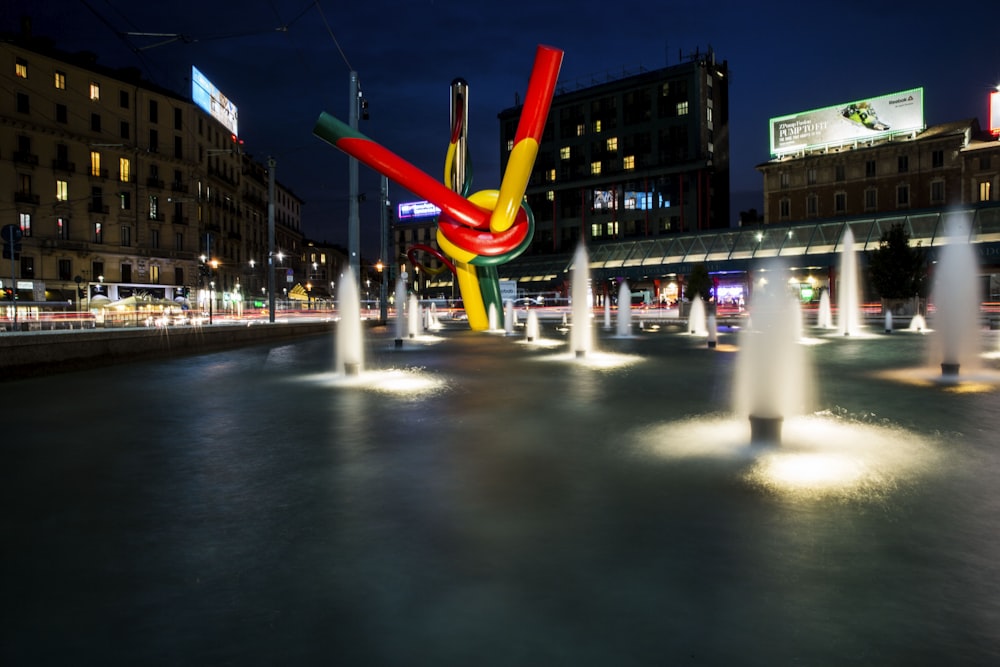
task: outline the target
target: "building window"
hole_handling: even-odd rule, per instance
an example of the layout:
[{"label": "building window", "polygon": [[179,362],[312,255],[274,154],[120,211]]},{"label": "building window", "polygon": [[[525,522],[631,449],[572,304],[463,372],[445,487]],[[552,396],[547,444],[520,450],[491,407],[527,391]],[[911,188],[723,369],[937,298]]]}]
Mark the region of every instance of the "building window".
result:
[{"label": "building window", "polygon": [[97,177],[101,176],[101,154],[97,151],[91,151],[90,156],[90,161],[91,165],[90,174]]},{"label": "building window", "polygon": [[183,233],[177,232],[174,236],[174,250],[179,251],[184,250],[184,240]]},{"label": "building window", "polygon": [[908,173],[908,156],[902,155],[904,156],[898,156],[897,161],[897,169],[898,173]]},{"label": "building window", "polygon": [[174,108],[174,130],[183,130],[183,113],[181,107]]},{"label": "building window", "polygon": [[90,100],[95,101],[100,101],[100,84],[96,82],[90,82],[89,93]]},{"label": "building window", "polygon": [[160,246],[160,242],[159,229],[151,229],[150,232],[150,246],[155,249],[158,249]]},{"label": "building window", "polygon": [[906,184],[902,184],[897,187],[897,206],[904,207],[909,205],[909,186]]},{"label": "building window", "polygon": [[807,171],[807,185],[815,185],[817,178],[817,172],[815,168],[808,168]]},{"label": "building window", "polygon": [[91,130],[94,132],[101,132],[101,118],[100,114],[96,113],[91,113]]},{"label": "building window", "polygon": [[158,153],[158,131],[154,129],[149,129],[149,145],[148,150],[152,153]]},{"label": "building window", "polygon": [[16,98],[16,108],[18,113],[29,114],[30,112],[30,97],[25,93],[18,92]]},{"label": "building window", "polygon": [[66,281],[71,280],[72,272],[72,264],[70,259],[58,259],[58,275],[60,280]]},{"label": "building window", "polygon": [[570,147],[561,147],[560,150],[560,157],[562,160],[566,160],[570,159],[571,155],[571,151]]},{"label": "building window", "polygon": [[174,283],[177,285],[184,285],[184,276],[183,269],[179,267],[175,267],[174,272]]},{"label": "building window", "polygon": [[128,121],[120,121],[120,137],[123,139],[130,139],[130,125]]},{"label": "building window", "polygon": [[979,166],[980,170],[987,170],[991,168],[991,160],[990,156],[983,156],[979,158]]},{"label": "building window", "polygon": [[864,196],[865,198],[865,211],[871,211],[877,209],[877,190],[874,188],[870,188],[865,190]]},{"label": "building window", "polygon": [[59,71],[54,71],[54,87],[57,89],[64,90],[66,87],[66,73]]},{"label": "building window", "polygon": [[92,269],[91,274],[94,280],[98,281],[103,282],[104,274],[104,263],[101,261],[93,261],[92,264]]},{"label": "building window", "polygon": [[623,158],[623,168],[628,171],[635,170],[635,155],[628,155]]},{"label": "building window", "polygon": [[93,242],[98,243],[103,243],[103,223],[99,222],[94,222],[93,233]]},{"label": "building window", "polygon": [[780,188],[785,189],[789,188],[790,184],[790,174],[787,172],[779,172],[779,180]]},{"label": "building window", "polygon": [[601,161],[595,161],[591,163],[591,175],[601,175]]},{"label": "building window", "polygon": [[131,246],[131,227],[127,225],[123,225],[121,228],[121,246],[126,247]]},{"label": "building window", "polygon": [[939,168],[944,166],[944,150],[939,149],[932,151],[932,168]]},{"label": "building window", "polygon": [[601,132],[601,128],[602,124],[600,119],[593,121],[593,131],[595,134],[599,134]]},{"label": "building window", "polygon": [[689,103],[686,101],[676,103],[676,108],[677,116],[684,116],[688,114],[689,107]]},{"label": "building window", "polygon": [[32,218],[30,213],[21,212],[23,213],[19,213],[19,224],[23,237],[30,237],[32,234]]},{"label": "building window", "polygon": [[154,220],[159,220],[158,195],[149,195],[149,219]]},{"label": "building window", "polygon": [[610,221],[606,223],[607,236],[614,237],[618,235],[618,221]]},{"label": "building window", "polygon": [[934,203],[943,203],[945,199],[945,182],[942,180],[936,180],[931,183],[931,201]]},{"label": "building window", "polygon": [[156,100],[149,100],[149,121],[152,123],[158,123],[158,104]]},{"label": "building window", "polygon": [[978,187],[979,201],[991,201],[991,181],[981,181]]},{"label": "building window", "polygon": [[610,152],[617,151],[618,146],[618,142],[617,137],[611,137],[606,140],[606,149]]},{"label": "building window", "polygon": [[130,105],[130,101],[128,92],[124,90],[119,90],[119,101],[120,107],[124,109],[128,109]]},{"label": "building window", "polygon": [[26,255],[22,255],[20,263],[21,267],[20,271],[23,278],[34,278],[34,258]]},{"label": "building window", "polygon": [[509,153],[512,151],[513,147],[513,139],[508,139],[507,142],[507,152]]},{"label": "building window", "polygon": [[182,137],[178,136],[174,136],[174,157],[178,159],[183,159],[183,142]]},{"label": "building window", "polygon": [[845,181],[845,165],[835,165],[835,179],[837,182],[841,182]]},{"label": "building window", "polygon": [[576,125],[576,137],[580,137],[584,136],[586,132],[584,124],[581,123]]},{"label": "building window", "polygon": [[591,228],[591,238],[600,238],[602,235],[603,226],[599,223],[592,223]]},{"label": "building window", "polygon": [[119,159],[120,179],[121,182],[128,183],[132,182],[131,163],[129,158],[123,157]]},{"label": "building window", "polygon": [[834,195],[834,209],[836,214],[842,214],[846,213],[846,193],[839,192]]},{"label": "building window", "polygon": [[782,219],[790,219],[790,199],[786,198],[782,198],[779,203],[779,217]]},{"label": "building window", "polygon": [[67,240],[69,237],[69,224],[68,219],[59,216],[56,220],[56,226],[57,238],[61,240]]},{"label": "building window", "polygon": [[64,180],[56,180],[56,201],[68,201],[68,181]]},{"label": "building window", "polygon": [[818,214],[818,196],[815,194],[811,194],[807,196],[806,202],[807,216],[812,217],[816,217]]},{"label": "building window", "polygon": [[132,276],[132,265],[129,263],[123,263],[120,265],[121,275],[121,282],[126,283],[131,283],[133,279]]},{"label": "building window", "polygon": [[62,104],[56,104],[55,112],[56,121],[65,125],[68,121],[68,110],[66,105]]},{"label": "building window", "polygon": [[545,172],[546,181],[550,182],[554,182],[557,176],[555,169],[551,169]]},{"label": "building window", "polygon": [[156,264],[152,264],[150,267],[150,282],[157,285],[160,281],[160,267]]},{"label": "building window", "polygon": [[15,58],[15,75],[17,78],[26,79],[28,78],[28,61],[20,57]]},{"label": "building window", "polygon": [[876,164],[875,160],[867,160],[865,163],[865,176],[870,178],[876,176]]}]

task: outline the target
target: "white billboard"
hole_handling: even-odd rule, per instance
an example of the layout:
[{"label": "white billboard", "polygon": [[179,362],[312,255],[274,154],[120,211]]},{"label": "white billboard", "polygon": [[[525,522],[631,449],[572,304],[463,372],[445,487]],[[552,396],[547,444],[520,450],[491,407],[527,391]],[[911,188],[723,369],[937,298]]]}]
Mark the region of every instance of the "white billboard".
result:
[{"label": "white billboard", "polygon": [[211,83],[196,67],[192,66],[192,101],[226,127],[234,136],[238,136],[238,111],[236,106]]},{"label": "white billboard", "polygon": [[909,90],[770,119],[770,153],[775,157],[804,150],[876,139],[895,134],[924,130],[923,97],[923,88]]}]

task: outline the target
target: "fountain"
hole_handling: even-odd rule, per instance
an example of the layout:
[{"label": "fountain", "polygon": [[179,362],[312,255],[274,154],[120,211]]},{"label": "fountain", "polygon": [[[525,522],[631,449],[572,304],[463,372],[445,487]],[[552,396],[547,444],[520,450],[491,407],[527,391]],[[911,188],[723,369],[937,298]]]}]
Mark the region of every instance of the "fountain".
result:
[{"label": "fountain", "polygon": [[752,296],[750,305],[753,326],[740,333],[740,349],[734,384],[734,411],[749,418],[751,429],[751,443],[780,443],[783,420],[789,416],[802,414],[808,397],[806,380],[807,372],[803,348],[799,343],[799,308],[797,303],[783,291],[783,281],[778,280],[758,288]]},{"label": "fountain", "polygon": [[504,329],[506,335],[512,335],[517,321],[516,311],[512,301],[508,300],[505,304]]},{"label": "fountain", "polygon": [[631,313],[631,292],[627,281],[622,281],[619,291],[618,301],[617,334],[620,337],[626,337],[630,336],[632,332]]},{"label": "fountain", "polygon": [[354,278],[352,269],[347,267],[340,282],[339,298],[338,305],[340,313],[336,334],[336,365],[337,371],[344,375],[355,376],[360,374],[363,362],[363,344],[359,290]]},{"label": "fountain", "polygon": [[976,280],[978,261],[968,240],[969,236],[968,221],[953,215],[946,223],[947,242],[942,248],[935,273],[933,291],[935,335],[931,339],[931,351],[940,361],[942,376],[955,377],[963,365],[968,369],[978,369],[979,349],[979,291]]},{"label": "fountain", "polygon": [[846,226],[842,239],[841,255],[838,292],[838,330],[840,334],[846,336],[857,335],[861,333],[860,287],[854,234],[850,226]]},{"label": "fountain", "polygon": [[571,350],[577,358],[584,357],[593,350],[592,336],[589,277],[589,258],[584,244],[580,243],[575,253],[571,274],[572,321],[571,338]]},{"label": "fountain", "polygon": [[418,298],[415,294],[410,294],[408,301],[407,315],[408,333],[410,339],[415,339],[421,332],[423,323],[422,318],[421,309]]},{"label": "fountain", "polygon": [[835,328],[833,321],[829,292],[829,289],[823,289],[821,294],[817,320],[817,327],[823,329],[831,329]]},{"label": "fountain", "polygon": [[689,317],[688,322],[688,330],[691,335],[703,336],[707,334],[706,311],[704,302],[700,295],[695,295],[691,300]]},{"label": "fountain", "polygon": [[715,313],[713,312],[707,316],[707,346],[710,348],[716,348],[717,346],[718,333],[717,320]]},{"label": "fountain", "polygon": [[533,310],[529,310],[526,320],[525,333],[527,342],[534,342],[540,339],[540,329],[539,320],[537,312]]},{"label": "fountain", "polygon": [[604,327],[605,331],[611,331],[611,304],[610,299],[606,296],[604,299]]},{"label": "fountain", "polygon": [[909,331],[920,332],[924,332],[927,328],[926,321],[923,315],[918,312],[912,318],[907,328]]},{"label": "fountain", "polygon": [[890,335],[893,331],[893,319],[892,314],[890,310],[886,309],[884,321],[884,332]]},{"label": "fountain", "polygon": [[406,296],[406,282],[401,276],[396,283],[394,300],[395,306],[395,323],[394,327],[395,337],[395,348],[402,348],[404,335],[407,330],[407,323],[405,314]]}]

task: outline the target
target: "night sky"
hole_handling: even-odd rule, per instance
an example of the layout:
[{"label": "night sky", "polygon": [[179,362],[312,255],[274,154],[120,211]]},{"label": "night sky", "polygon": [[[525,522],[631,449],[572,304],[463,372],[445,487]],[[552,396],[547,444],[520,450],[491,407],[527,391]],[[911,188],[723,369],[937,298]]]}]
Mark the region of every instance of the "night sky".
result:
[{"label": "night sky", "polygon": [[[508,0],[504,2],[439,0],[385,1],[277,0],[127,2],[123,0],[5,0],[0,10],[2,31],[17,31],[20,15],[31,15],[34,34],[53,38],[63,50],[96,52],[102,65],[139,67],[154,83],[188,95],[193,64],[237,105],[244,149],[260,161],[277,159],[277,179],[303,199],[303,231],[311,238],[347,245],[347,157],[311,134],[322,110],[348,121],[349,71],[357,71],[371,118],[358,124],[360,131],[441,180],[449,131],[449,85],[458,76],[470,84],[470,145],[475,191],[499,186],[499,112],[523,98],[537,45],[546,44],[565,50],[559,86],[568,90],[680,62],[682,56],[710,48],[730,66],[730,133],[733,216],[751,207],[762,210],[762,176],[753,167],[768,159],[768,118],[923,87],[927,125],[975,117],[986,126],[989,91],[1000,82],[1000,43],[991,19],[976,20],[973,12],[946,12],[937,2],[768,2],[766,7],[747,2],[673,2]],[[369,258],[377,252],[379,177],[363,165],[360,170],[362,253]],[[414,198],[390,182],[392,204]]]}]

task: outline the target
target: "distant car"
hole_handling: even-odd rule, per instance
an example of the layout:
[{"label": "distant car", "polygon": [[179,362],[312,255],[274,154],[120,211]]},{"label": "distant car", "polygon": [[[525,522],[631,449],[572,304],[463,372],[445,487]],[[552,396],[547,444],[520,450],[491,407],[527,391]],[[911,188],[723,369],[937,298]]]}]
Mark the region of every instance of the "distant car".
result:
[{"label": "distant car", "polygon": [[543,299],[539,298],[523,297],[513,301],[513,305],[516,307],[521,308],[539,307],[544,305]]}]

